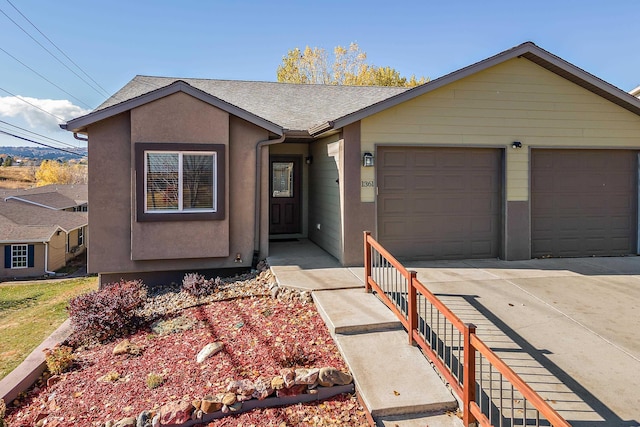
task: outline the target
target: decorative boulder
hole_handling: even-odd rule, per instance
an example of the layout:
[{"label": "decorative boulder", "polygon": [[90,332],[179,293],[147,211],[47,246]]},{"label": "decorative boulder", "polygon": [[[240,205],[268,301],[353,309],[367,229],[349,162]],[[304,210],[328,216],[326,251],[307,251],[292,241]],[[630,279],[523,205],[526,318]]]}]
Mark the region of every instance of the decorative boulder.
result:
[{"label": "decorative boulder", "polygon": [[288,388],[293,386],[295,383],[295,373],[293,369],[289,368],[285,368],[280,371],[280,373],[284,381],[284,385]]},{"label": "decorative boulder", "polygon": [[310,369],[304,368],[300,368],[295,370],[295,384],[297,385],[302,384],[311,386],[316,384],[318,377],[319,373],[319,369],[315,368]]},{"label": "decorative boulder", "polygon": [[160,408],[160,425],[173,424],[182,424],[190,420],[193,407],[191,403],[187,401],[182,401],[170,403],[165,405]]},{"label": "decorative boulder", "polygon": [[130,342],[127,338],[117,344],[112,351],[112,355],[120,355],[125,354],[136,355],[140,355],[143,349],[142,347]]},{"label": "decorative boulder", "polygon": [[236,394],[240,396],[246,396],[250,397],[255,390],[255,385],[251,380],[247,379],[243,379],[241,380],[231,381],[227,387],[228,392]]},{"label": "decorative boulder", "polygon": [[200,410],[206,414],[210,414],[221,410],[223,405],[221,401],[215,397],[209,396],[205,396],[202,400],[200,404]]},{"label": "decorative boulder", "polygon": [[298,385],[294,385],[291,387],[287,388],[283,388],[279,390],[276,391],[276,395],[277,397],[281,397],[296,396],[302,394],[306,391],[307,387],[306,385],[302,384]]},{"label": "decorative boulder", "polygon": [[208,358],[214,355],[219,352],[223,349],[223,342],[213,342],[215,343],[210,343],[205,346],[198,354],[196,359],[197,363],[202,363]]},{"label": "decorative boulder", "polygon": [[326,387],[330,387],[336,385],[346,385],[352,383],[352,376],[337,369],[332,367],[324,367],[320,369],[318,377],[318,381],[320,385]]},{"label": "decorative boulder", "polygon": [[263,400],[273,394],[274,390],[271,385],[271,381],[266,380],[262,378],[258,378],[254,383],[255,387],[255,391],[252,393],[252,397],[259,400]]},{"label": "decorative boulder", "polygon": [[271,381],[271,387],[276,390],[277,390],[281,389],[285,387],[284,378],[283,380],[282,376],[275,376]]}]

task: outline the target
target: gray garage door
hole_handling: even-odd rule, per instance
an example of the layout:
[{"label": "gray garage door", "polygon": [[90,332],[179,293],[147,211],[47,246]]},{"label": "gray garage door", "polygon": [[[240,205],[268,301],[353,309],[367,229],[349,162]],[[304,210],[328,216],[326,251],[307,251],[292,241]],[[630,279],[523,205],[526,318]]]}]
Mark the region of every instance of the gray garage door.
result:
[{"label": "gray garage door", "polygon": [[637,207],[637,152],[628,150],[553,150],[533,149],[532,154],[531,218],[532,222],[532,257],[556,256],[573,257],[599,255],[622,255],[636,253]]},{"label": "gray garage door", "polygon": [[377,153],[377,219],[378,239],[391,253],[400,258],[419,259],[450,259],[493,258],[499,255],[501,236],[500,230],[502,206],[502,169],[501,150],[495,149],[401,147],[379,147]]}]

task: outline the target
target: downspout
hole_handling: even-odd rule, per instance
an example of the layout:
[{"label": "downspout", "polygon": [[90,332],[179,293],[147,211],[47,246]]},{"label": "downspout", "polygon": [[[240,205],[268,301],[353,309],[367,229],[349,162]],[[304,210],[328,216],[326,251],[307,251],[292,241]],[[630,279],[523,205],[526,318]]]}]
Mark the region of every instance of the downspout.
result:
[{"label": "downspout", "polygon": [[261,229],[260,225],[261,221],[261,189],[262,185],[261,180],[261,170],[262,163],[261,159],[262,155],[262,148],[266,146],[282,143],[286,137],[284,134],[278,139],[270,139],[259,141],[256,146],[256,168],[255,191],[255,206],[254,229],[254,250],[252,260],[252,268],[256,268],[259,261],[259,257],[261,240],[260,235]]},{"label": "downspout", "polygon": [[48,249],[49,247],[48,242],[43,242],[45,247],[44,262],[44,269],[45,273],[51,275],[55,275],[56,273],[52,271],[48,271]]},{"label": "downspout", "polygon": [[89,139],[87,138],[82,137],[78,136],[78,134],[77,132],[73,132],[73,134],[74,138],[81,141],[88,142]]}]

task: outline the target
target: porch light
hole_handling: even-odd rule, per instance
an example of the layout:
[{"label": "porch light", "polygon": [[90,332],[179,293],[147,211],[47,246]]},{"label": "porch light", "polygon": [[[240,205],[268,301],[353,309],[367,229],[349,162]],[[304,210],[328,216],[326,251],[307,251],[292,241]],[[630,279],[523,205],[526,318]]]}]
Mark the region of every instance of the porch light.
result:
[{"label": "porch light", "polygon": [[519,141],[514,141],[512,144],[512,148],[516,149],[521,148],[522,148],[522,143]]},{"label": "porch light", "polygon": [[313,156],[310,155],[310,156],[305,157],[305,162],[307,165],[311,165],[313,161]]},{"label": "porch light", "polygon": [[373,154],[369,152],[365,152],[363,155],[363,166],[366,167],[373,167],[374,165],[374,158]]}]

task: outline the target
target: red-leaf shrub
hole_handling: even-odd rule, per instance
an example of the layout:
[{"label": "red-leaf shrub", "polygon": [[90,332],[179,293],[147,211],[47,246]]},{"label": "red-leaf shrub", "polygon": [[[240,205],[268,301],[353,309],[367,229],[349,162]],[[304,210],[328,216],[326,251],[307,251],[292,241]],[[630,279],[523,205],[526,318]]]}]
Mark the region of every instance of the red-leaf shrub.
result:
[{"label": "red-leaf shrub", "polygon": [[145,303],[146,297],[146,290],[140,280],[132,281],[121,280],[120,282],[109,284],[98,290],[70,299],[68,310],[73,330],[71,342],[77,344],[93,342],[105,342],[135,331],[142,324],[142,320],[134,311]]}]

